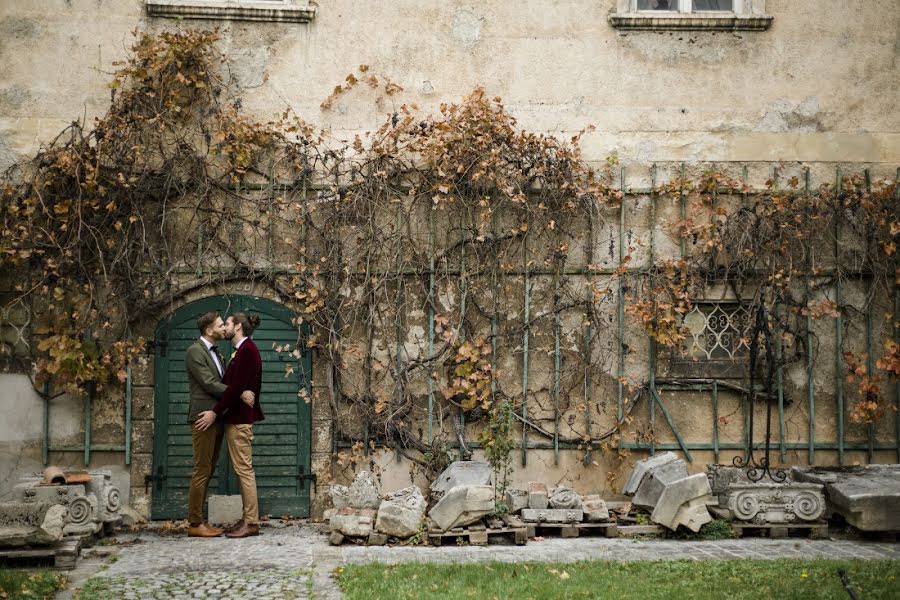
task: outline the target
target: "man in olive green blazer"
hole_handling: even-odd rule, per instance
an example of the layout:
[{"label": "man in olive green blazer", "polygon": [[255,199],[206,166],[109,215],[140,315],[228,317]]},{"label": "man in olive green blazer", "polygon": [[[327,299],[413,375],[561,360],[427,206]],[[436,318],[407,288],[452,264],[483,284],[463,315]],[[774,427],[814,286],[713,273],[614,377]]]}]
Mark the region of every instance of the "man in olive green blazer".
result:
[{"label": "man in olive green blazer", "polygon": [[209,482],[213,475],[219,456],[224,433],[224,427],[219,423],[201,431],[195,424],[199,414],[212,408],[227,388],[222,379],[225,367],[225,362],[216,344],[225,336],[225,325],[223,319],[214,311],[202,315],[196,320],[201,337],[188,348],[185,357],[185,364],[189,385],[189,402],[188,423],[191,427],[193,452],[193,468],[188,499],[189,537],[218,537],[224,530],[208,525],[203,516]]}]

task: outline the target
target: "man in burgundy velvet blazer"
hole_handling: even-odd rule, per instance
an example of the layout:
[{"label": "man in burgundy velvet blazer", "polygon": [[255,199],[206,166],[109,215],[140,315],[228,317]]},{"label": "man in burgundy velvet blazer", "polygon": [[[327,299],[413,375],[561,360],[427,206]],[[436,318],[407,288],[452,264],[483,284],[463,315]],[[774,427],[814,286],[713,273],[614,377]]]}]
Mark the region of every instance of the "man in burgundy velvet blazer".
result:
[{"label": "man in burgundy velvet blazer", "polygon": [[[242,497],[243,511],[242,519],[225,533],[229,537],[241,538],[259,534],[259,512],[255,474],[252,463],[253,424],[264,419],[260,401],[262,366],[260,352],[250,337],[259,324],[259,316],[237,312],[227,318],[225,337],[231,339],[235,350],[224,373],[223,382],[228,387],[211,410],[201,414],[197,424],[201,427],[207,427],[218,419],[224,424],[224,435],[228,448],[231,464],[238,478]],[[256,400],[250,404],[241,399],[239,391],[248,390],[254,394]]]}]

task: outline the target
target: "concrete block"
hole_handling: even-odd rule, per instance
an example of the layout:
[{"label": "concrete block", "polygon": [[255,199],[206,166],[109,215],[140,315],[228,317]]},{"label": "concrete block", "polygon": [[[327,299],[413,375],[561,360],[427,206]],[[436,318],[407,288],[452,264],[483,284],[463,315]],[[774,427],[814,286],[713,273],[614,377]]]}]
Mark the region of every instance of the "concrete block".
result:
[{"label": "concrete block", "polygon": [[589,522],[601,522],[608,521],[610,516],[606,502],[597,495],[589,495],[582,497],[582,505],[585,520]]},{"label": "concrete block", "polygon": [[461,485],[448,490],[438,502],[431,509],[429,516],[436,526],[442,530],[447,530],[472,523],[493,512],[494,508],[494,490],[492,486],[467,486]]},{"label": "concrete block", "polygon": [[900,532],[900,464],[844,467],[814,467],[796,466],[791,470],[795,480],[823,485],[828,508],[839,513],[852,525],[863,531]]},{"label": "concrete block", "polygon": [[665,452],[637,462],[630,476],[623,489],[623,493],[627,495],[634,495],[637,491],[640,484],[644,476],[652,469],[677,459],[677,456],[671,452]]},{"label": "concrete block", "polygon": [[227,524],[236,522],[242,518],[243,512],[243,507],[241,495],[210,495],[208,498],[208,521],[212,524]]},{"label": "concrete block", "polygon": [[563,523],[577,523],[583,520],[584,514],[582,508],[574,509],[536,509],[528,508],[522,510],[521,517],[523,521],[530,522]]},{"label": "concrete block", "polygon": [[679,508],[674,519],[676,527],[683,526],[694,532],[699,531],[700,527],[705,524],[711,522],[713,518],[706,506],[718,504],[716,498],[711,495],[706,495],[688,501]]},{"label": "concrete block", "polygon": [[371,509],[355,509],[351,507],[345,507],[337,510],[330,520],[332,531],[339,531],[343,536],[354,537],[367,537],[373,531],[376,515],[376,511]]},{"label": "concrete block", "polygon": [[389,494],[382,502],[378,510],[375,527],[377,531],[393,537],[406,538],[413,536],[418,532],[425,513],[426,500],[417,486],[411,486]]},{"label": "concrete block", "polygon": [[633,505],[650,510],[656,506],[662,493],[666,486],[689,475],[689,471],[686,462],[680,459],[676,459],[651,468],[643,478],[632,500]]},{"label": "concrete block", "polygon": [[528,508],[541,510],[549,508],[549,495],[546,484],[540,482],[529,482],[528,499]]},{"label": "concrete block", "polygon": [[517,513],[522,509],[528,507],[528,501],[529,493],[523,490],[513,489],[507,489],[504,495],[504,501],[510,513],[513,514]]},{"label": "concrete block", "polygon": [[457,461],[450,464],[434,481],[430,487],[432,498],[438,500],[450,489],[460,486],[483,486],[492,484],[492,469],[489,463],[480,461]]},{"label": "concrete block", "polygon": [[[703,496],[709,496],[714,504],[716,500],[712,497],[709,482],[705,474],[700,473],[680,479],[667,485],[662,493],[656,506],[651,514],[651,520],[674,531],[680,523],[677,516],[680,507],[690,501]],[[693,515],[694,520],[699,520],[696,515]],[[703,510],[707,510],[704,505]]]}]

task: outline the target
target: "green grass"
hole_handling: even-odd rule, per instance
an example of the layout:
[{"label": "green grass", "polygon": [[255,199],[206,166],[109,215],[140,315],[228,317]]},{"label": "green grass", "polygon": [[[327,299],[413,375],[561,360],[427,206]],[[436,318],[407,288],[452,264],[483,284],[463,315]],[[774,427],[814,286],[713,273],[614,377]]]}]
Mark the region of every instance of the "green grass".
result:
[{"label": "green grass", "polygon": [[614,561],[587,561],[567,564],[527,563],[452,564],[350,565],[335,571],[346,600],[467,598],[533,600],[555,599],[627,599],[642,600],[717,599],[726,598],[730,600],[775,599],[845,600],[849,598],[837,574],[839,568],[845,569],[858,597],[866,600],[900,598],[900,562],[886,561],[785,560],[710,560],[702,561],[675,560],[630,562]]},{"label": "green grass", "polygon": [[714,519],[714,520],[701,526],[700,530],[695,533],[683,528],[671,533],[666,537],[673,539],[696,540],[714,540],[731,539],[737,537],[730,522],[724,519]]},{"label": "green grass", "polygon": [[67,577],[59,573],[48,571],[27,571],[0,569],[0,599],[5,600],[32,599],[53,599],[57,590],[62,589],[67,583]]}]

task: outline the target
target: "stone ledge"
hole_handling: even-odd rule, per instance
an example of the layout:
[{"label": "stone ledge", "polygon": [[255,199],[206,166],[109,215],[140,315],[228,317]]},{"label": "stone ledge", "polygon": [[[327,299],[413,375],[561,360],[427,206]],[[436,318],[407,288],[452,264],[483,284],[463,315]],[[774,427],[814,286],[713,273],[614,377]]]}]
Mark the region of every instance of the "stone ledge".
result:
[{"label": "stone ledge", "polygon": [[307,23],[315,18],[317,7],[305,3],[298,5],[284,3],[264,2],[244,0],[236,1],[167,0],[145,0],[147,12],[152,17],[195,19],[257,21],[295,23]]},{"label": "stone ledge", "polygon": [[643,30],[664,31],[669,30],[692,31],[763,31],[769,29],[774,17],[770,15],[712,15],[682,14],[662,16],[654,16],[636,13],[609,14],[608,20],[613,27],[623,30]]}]

